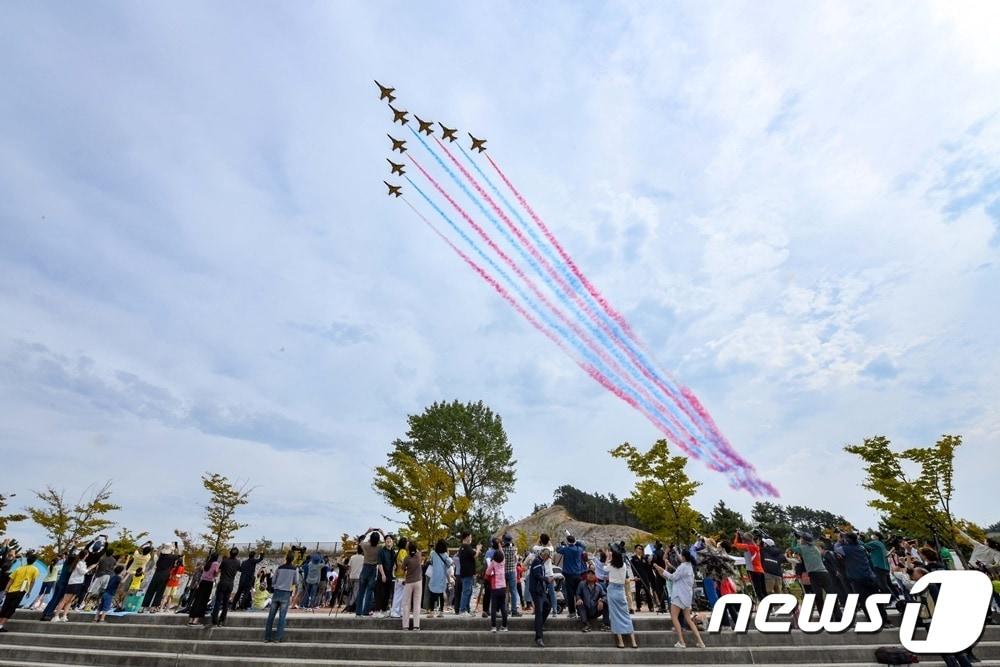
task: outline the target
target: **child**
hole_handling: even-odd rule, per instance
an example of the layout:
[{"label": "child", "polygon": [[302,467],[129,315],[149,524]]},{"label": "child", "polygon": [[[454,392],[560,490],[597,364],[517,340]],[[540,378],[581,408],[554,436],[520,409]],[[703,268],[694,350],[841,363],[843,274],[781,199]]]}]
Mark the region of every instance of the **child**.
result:
[{"label": "child", "polygon": [[137,568],[132,577],[128,590],[128,596],[125,603],[125,611],[130,612],[137,612],[141,606],[142,600],[144,596],[142,589],[144,574],[144,568]]},{"label": "child", "polygon": [[506,578],[503,549],[496,549],[484,573],[484,580],[488,582],[490,593],[490,610],[492,631],[497,632],[497,615],[498,605],[501,612],[502,620],[501,631],[507,632]]},{"label": "child", "polygon": [[166,610],[171,609],[175,602],[180,584],[181,577],[185,574],[185,570],[182,558],[170,571],[168,578],[167,585],[163,597],[162,608]]},{"label": "child", "polygon": [[95,622],[100,622],[104,621],[108,612],[110,611],[115,594],[122,580],[121,574],[125,570],[124,565],[117,565],[114,569],[113,573],[102,593],[99,607],[96,615]]}]

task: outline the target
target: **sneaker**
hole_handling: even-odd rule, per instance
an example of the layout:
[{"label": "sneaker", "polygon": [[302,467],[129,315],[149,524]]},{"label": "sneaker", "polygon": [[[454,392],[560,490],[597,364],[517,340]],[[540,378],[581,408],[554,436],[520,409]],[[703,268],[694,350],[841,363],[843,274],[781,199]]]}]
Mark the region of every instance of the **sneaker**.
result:
[{"label": "sneaker", "polygon": [[523,614],[519,612],[515,612],[510,615],[513,617],[521,617]]},{"label": "sneaker", "polygon": [[500,631],[503,632],[508,632],[508,627],[504,626],[505,627],[502,627]]},{"label": "sneaker", "polygon": [[542,639],[537,639],[536,642],[537,646],[544,649],[545,645]]},{"label": "sneaker", "polygon": [[494,633],[496,633],[498,630],[496,626],[492,626],[494,627],[491,627],[491,631]]},{"label": "sneaker", "polygon": [[684,649],[687,648],[686,645],[678,641],[679,642],[675,643],[674,648]]},{"label": "sneaker", "polygon": [[585,625],[584,627],[583,625],[582,631],[583,633],[587,633],[591,632],[591,629],[589,625]]}]

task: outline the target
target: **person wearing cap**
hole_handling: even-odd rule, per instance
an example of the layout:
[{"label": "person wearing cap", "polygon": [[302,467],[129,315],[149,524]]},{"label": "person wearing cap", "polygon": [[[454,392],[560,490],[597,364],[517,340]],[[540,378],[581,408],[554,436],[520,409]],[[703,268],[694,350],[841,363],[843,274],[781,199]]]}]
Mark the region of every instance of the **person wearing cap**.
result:
[{"label": "person wearing cap", "polygon": [[826,595],[832,595],[835,602],[834,620],[840,620],[842,613],[832,579],[823,561],[823,556],[814,543],[813,535],[806,533],[796,533],[799,539],[798,544],[789,550],[801,557],[803,567],[808,574],[813,593],[817,594],[820,604],[825,606]]},{"label": "person wearing cap", "polygon": [[591,624],[594,619],[601,617],[605,627],[610,626],[609,617],[609,612],[606,602],[606,594],[604,589],[597,581],[596,573],[592,570],[588,570],[585,575],[576,592],[575,596],[580,618],[583,625],[582,631],[586,633],[591,631]]},{"label": "person wearing cap", "polygon": [[565,541],[555,551],[562,556],[563,590],[568,612],[570,618],[574,618],[576,614],[575,602],[577,589],[580,584],[581,577],[585,568],[582,558],[584,547],[582,543],[578,543],[573,535],[568,534]]},{"label": "person wearing cap", "polygon": [[178,562],[182,560],[176,540],[172,545],[165,545],[161,546],[155,562],[153,575],[147,589],[142,603],[141,612],[149,610],[155,611],[161,608],[163,604],[163,597],[169,581],[171,572]]},{"label": "person wearing cap", "polygon": [[759,541],[761,563],[764,570],[765,590],[767,594],[781,594],[784,589],[783,570],[782,565],[788,561],[782,550],[776,546],[774,540],[770,538],[762,537]]},{"label": "person wearing cap", "polygon": [[542,547],[531,564],[528,581],[528,590],[532,598],[534,610],[534,627],[536,644],[540,647],[544,648],[543,633],[543,627],[551,609],[549,590],[555,580],[547,568],[552,553],[548,547]]}]

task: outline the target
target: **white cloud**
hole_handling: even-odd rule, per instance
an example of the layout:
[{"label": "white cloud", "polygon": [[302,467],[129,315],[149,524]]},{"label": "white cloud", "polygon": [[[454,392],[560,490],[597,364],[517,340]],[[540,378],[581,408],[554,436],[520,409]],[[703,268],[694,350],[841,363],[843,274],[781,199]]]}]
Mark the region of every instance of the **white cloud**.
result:
[{"label": "white cloud", "polygon": [[[425,18],[418,8],[343,7],[240,14],[189,4],[75,14],[24,5],[0,29],[0,77],[19,93],[0,103],[0,124],[9,129],[0,156],[0,344],[13,360],[0,380],[1,457],[29,459],[13,483],[20,496],[48,481],[72,487],[82,470],[116,478],[130,525],[147,522],[165,530],[158,508],[178,501],[196,516],[199,468],[172,462],[200,461],[264,484],[249,534],[327,538],[384,513],[366,478],[411,413],[438,399],[484,399],[504,417],[521,464],[518,490],[506,510],[521,515],[563,483],[624,495],[631,483],[622,466],[608,465],[606,450],[621,441],[650,442],[657,433],[641,416],[606,394],[524,323],[403,208],[382,196],[387,119],[370,78],[394,83],[406,107],[490,138],[490,149],[593,280],[630,318],[659,361],[699,393],[731,440],[795,503],[813,502],[818,458],[832,490],[826,506],[868,522],[855,463],[839,451],[843,444],[881,431],[907,445],[931,441],[944,431],[967,434],[960,460],[960,511],[981,522],[995,521],[975,498],[986,494],[996,436],[1000,195],[1000,125],[996,7],[989,3],[917,5],[799,4],[590,8],[567,5],[532,9],[451,7],[449,22]],[[18,356],[14,340],[39,344],[90,379],[132,408],[116,413],[91,409],[78,393],[38,388],[39,369]],[[743,508],[750,505],[697,465],[691,468],[706,484],[698,499],[705,511],[721,496]],[[250,417],[264,413],[301,426],[313,445],[290,452],[288,431],[265,429]],[[164,390],[172,407],[152,416],[139,384]],[[218,433],[234,422],[256,424],[260,433],[237,440]],[[297,489],[326,488],[322,507],[303,506]],[[157,485],[135,483],[156,469]],[[580,455],[590,465],[562,465]]]}]

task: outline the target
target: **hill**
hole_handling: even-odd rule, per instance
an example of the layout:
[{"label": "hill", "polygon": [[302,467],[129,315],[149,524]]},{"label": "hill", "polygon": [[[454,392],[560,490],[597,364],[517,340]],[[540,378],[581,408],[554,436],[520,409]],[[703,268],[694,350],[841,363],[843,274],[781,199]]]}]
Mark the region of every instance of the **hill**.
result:
[{"label": "hill", "polygon": [[538,535],[543,532],[549,534],[555,545],[564,538],[567,530],[586,545],[588,550],[606,546],[610,542],[617,542],[624,539],[630,548],[635,543],[645,544],[654,540],[650,533],[631,526],[612,524],[594,524],[576,520],[561,505],[553,505],[503,528],[496,534],[500,536],[507,532],[511,533],[520,550],[537,543]]}]

